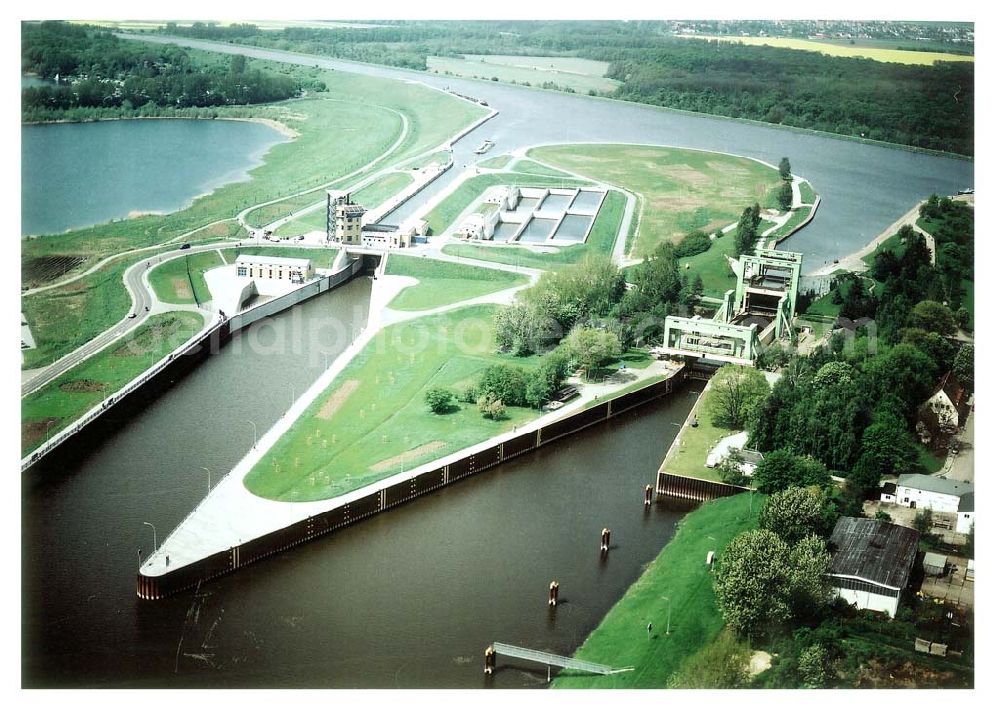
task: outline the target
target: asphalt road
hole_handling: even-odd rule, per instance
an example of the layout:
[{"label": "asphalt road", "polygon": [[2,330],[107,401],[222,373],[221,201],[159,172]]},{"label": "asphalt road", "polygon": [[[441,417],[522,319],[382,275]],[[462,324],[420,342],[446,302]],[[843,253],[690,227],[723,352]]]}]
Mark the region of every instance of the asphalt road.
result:
[{"label": "asphalt road", "polygon": [[187,254],[214,250],[223,246],[233,246],[227,242],[192,247],[188,249],[171,251],[147,258],[128,268],[124,275],[124,282],[132,301],[129,315],[135,314],[136,318],[127,316],[113,326],[85,344],[47,367],[41,368],[36,376],[21,385],[21,394],[24,396],[40,388],[104,348],[144,322],[150,315],[156,300],[155,295],[142,279],[147,270],[161,263]]}]

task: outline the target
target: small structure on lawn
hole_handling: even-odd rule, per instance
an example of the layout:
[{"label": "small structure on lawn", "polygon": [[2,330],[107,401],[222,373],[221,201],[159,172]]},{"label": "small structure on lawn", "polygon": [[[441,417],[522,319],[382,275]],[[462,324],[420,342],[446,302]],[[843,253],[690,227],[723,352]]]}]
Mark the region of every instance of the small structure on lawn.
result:
[{"label": "small structure on lawn", "polygon": [[886,613],[891,617],[895,617],[903,590],[907,586],[918,551],[919,535],[915,530],[879,520],[849,517],[840,517],[830,538],[832,553],[830,571],[827,575],[835,593],[860,609],[868,609]]},{"label": "small structure on lawn", "polygon": [[924,555],[923,565],[924,573],[931,576],[940,576],[944,574],[947,566],[947,557],[942,554],[927,551]]}]

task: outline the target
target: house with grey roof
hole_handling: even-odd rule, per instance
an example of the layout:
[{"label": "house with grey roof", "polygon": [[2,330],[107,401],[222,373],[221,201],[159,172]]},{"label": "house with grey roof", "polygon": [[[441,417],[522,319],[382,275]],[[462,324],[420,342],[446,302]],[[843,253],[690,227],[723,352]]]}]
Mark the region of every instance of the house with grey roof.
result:
[{"label": "house with grey roof", "polygon": [[831,564],[827,576],[835,593],[860,609],[867,609],[886,613],[891,617],[895,617],[903,591],[907,586],[918,552],[919,534],[913,529],[878,520],[864,518],[840,517],[830,538]]},{"label": "house with grey roof", "polygon": [[896,504],[918,509],[929,509],[935,512],[946,512],[957,513],[962,496],[973,492],[973,483],[922,474],[908,474],[899,476],[896,486]]}]

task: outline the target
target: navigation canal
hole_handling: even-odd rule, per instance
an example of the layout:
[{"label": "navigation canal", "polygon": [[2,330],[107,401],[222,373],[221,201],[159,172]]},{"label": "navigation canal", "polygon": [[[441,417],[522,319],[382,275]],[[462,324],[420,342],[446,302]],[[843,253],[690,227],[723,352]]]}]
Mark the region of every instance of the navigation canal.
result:
[{"label": "navigation canal", "polygon": [[[188,39],[146,36],[142,39],[191,47],[370,75],[424,82],[435,87],[454,90],[486,100],[501,113],[466,136],[455,147],[456,166],[471,165],[481,158],[472,151],[488,137],[497,143],[485,157],[541,143],[592,142],[636,142],[724,152],[761,159],[776,166],[782,156],[789,157],[793,171],[809,180],[822,197],[822,205],[812,223],[782,244],[782,248],[804,253],[804,266],[807,272],[859,249],[930,193],[951,194],[974,185],[973,161],[841,139],[826,134],[789,130],[769,125],[659,109],[655,107],[485,81],[334,60],[329,58]],[[410,201],[385,219],[399,224],[421,204],[460,177],[461,170],[452,170],[421,192],[419,200]]]},{"label": "navigation canal", "polygon": [[[24,686],[289,687],[483,687],[482,650],[495,639],[569,655],[671,536],[684,510],[660,506],[644,513],[641,495],[700,388],[695,384],[666,399],[512,462],[174,598],[152,603],[136,599],[134,589],[138,548],[145,555],[152,545],[151,522],[161,541],[206,494],[209,468],[213,482],[245,453],[252,441],[251,419],[262,433],[315,377],[342,346],[317,348],[302,334],[362,323],[371,282],[362,278],[248,330],[175,385],[69,469],[36,468],[23,478],[23,682]],[[494,687],[543,686],[546,675],[508,668],[495,678]],[[546,605],[548,581],[558,579],[566,602],[551,616]],[[612,528],[614,546],[606,563],[599,560],[599,534],[603,526]]]}]

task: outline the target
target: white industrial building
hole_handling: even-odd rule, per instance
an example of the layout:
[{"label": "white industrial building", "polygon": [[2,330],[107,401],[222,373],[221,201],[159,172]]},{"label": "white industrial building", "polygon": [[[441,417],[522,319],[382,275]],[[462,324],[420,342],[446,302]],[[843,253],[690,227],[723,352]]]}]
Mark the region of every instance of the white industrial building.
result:
[{"label": "white industrial building", "polygon": [[830,538],[832,558],[828,578],[835,593],[857,608],[887,613],[891,617],[895,617],[903,591],[907,585],[918,553],[919,535],[916,530],[878,520],[864,518],[840,517]]},{"label": "white industrial building", "polygon": [[311,259],[289,258],[285,257],[248,255],[243,254],[238,256],[236,260],[236,273],[237,277],[261,278],[283,280],[300,284],[312,279],[315,274]]}]

